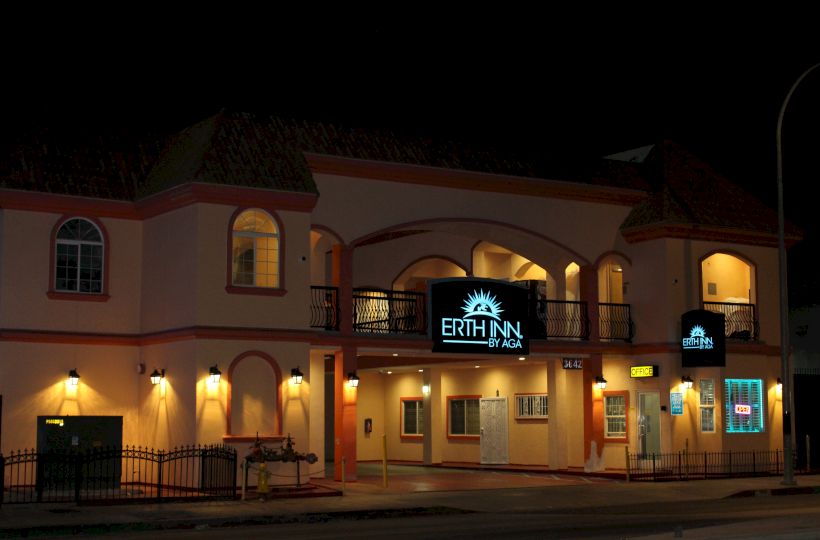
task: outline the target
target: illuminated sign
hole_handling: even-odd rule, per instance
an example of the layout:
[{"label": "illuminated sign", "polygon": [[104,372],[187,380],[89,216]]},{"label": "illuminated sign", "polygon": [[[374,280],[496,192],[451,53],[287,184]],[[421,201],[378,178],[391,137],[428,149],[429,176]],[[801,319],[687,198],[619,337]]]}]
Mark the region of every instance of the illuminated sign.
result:
[{"label": "illuminated sign", "polygon": [[520,286],[493,280],[467,279],[434,280],[430,282],[430,332],[433,343],[433,352],[481,353],[521,355],[529,353],[528,308],[528,290]]},{"label": "illuminated sign", "polygon": [[725,366],[725,316],[721,313],[704,310],[692,310],[682,315],[681,340],[682,367],[720,367]]},{"label": "illuminated sign", "polygon": [[562,365],[563,369],[583,369],[583,358],[562,358]]},{"label": "illuminated sign", "polygon": [[633,378],[659,377],[659,367],[656,365],[647,365],[645,366],[630,366],[630,377]]},{"label": "illuminated sign", "polygon": [[736,414],[747,415],[751,415],[751,407],[750,405],[742,404],[735,404],[735,412]]},{"label": "illuminated sign", "polygon": [[670,398],[671,414],[675,416],[683,416],[683,392],[670,392]]},{"label": "illuminated sign", "polygon": [[56,425],[62,427],[64,426],[64,419],[54,418],[48,418],[46,419],[45,420],[45,424],[48,425]]}]

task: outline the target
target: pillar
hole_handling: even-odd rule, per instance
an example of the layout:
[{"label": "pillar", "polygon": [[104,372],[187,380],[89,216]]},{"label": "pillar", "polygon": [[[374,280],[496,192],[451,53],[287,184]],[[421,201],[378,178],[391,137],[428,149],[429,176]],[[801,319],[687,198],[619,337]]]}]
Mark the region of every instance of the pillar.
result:
[{"label": "pillar", "polygon": [[595,440],[599,458],[602,454],[604,439],[604,430],[603,391],[597,388],[595,381],[596,376],[602,375],[602,353],[594,353],[584,359],[583,378],[584,428],[584,459],[588,461],[590,454],[591,442]]},{"label": "pillar", "polygon": [[590,265],[580,267],[579,279],[580,283],[580,298],[587,303],[589,323],[589,341],[594,342],[599,341],[600,336],[598,298],[598,274],[596,269]]},{"label": "pillar", "polygon": [[334,364],[334,447],[334,479],[340,482],[342,478],[342,457],[346,457],[345,476],[346,481],[356,481],[357,466],[356,441],[356,406],[358,389],[350,387],[347,382],[348,374],[356,371],[356,347],[345,346],[335,353]]},{"label": "pillar", "polygon": [[353,275],[353,248],[349,246],[341,244],[335,244],[332,249],[332,280],[333,286],[338,288],[339,322],[339,329],[342,334],[347,335],[352,334],[353,324],[353,296],[352,291]]},{"label": "pillar", "polygon": [[425,367],[423,374],[423,385],[429,385],[430,391],[423,396],[424,418],[423,447],[423,465],[441,464],[444,436],[446,428],[443,421],[442,406],[441,368],[435,368]]}]

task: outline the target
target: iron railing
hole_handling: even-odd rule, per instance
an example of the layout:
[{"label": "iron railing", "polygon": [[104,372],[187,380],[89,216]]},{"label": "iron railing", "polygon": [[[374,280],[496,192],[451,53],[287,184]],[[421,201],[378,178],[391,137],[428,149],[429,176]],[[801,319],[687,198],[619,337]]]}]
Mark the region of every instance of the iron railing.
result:
[{"label": "iron railing", "polygon": [[704,309],[710,311],[724,314],[725,318],[725,337],[730,338],[749,340],[757,340],[759,335],[759,324],[756,317],[755,304],[730,303],[718,302],[703,302]]},{"label": "iron railing", "polygon": [[339,296],[337,287],[315,286],[311,286],[311,321],[310,326],[313,328],[322,328],[326,330],[339,330],[339,305],[338,300]]},{"label": "iron railing", "polygon": [[353,290],[353,331],[363,333],[422,334],[426,334],[426,294],[417,292],[375,289],[357,288]]},{"label": "iron railing", "polygon": [[780,475],[783,471],[783,450],[763,451],[689,452],[684,450],[675,453],[643,454],[632,454],[627,452],[627,480],[636,481],[692,480],[697,479]]},{"label": "iron railing", "polygon": [[158,501],[184,499],[234,498],[236,494],[237,455],[235,449],[220,445],[208,446],[194,445],[166,451],[137,447],[101,447],[82,452],[58,451],[39,453],[35,450],[23,450],[0,457],[3,474],[1,503],[108,501],[126,502],[136,500]]},{"label": "iron railing", "polygon": [[633,322],[631,318],[631,308],[630,304],[605,303],[599,303],[599,325],[600,339],[615,340],[623,340],[630,343],[634,335],[634,329]]},{"label": "iron railing", "polygon": [[562,338],[585,340],[589,340],[589,320],[586,302],[550,300],[538,299],[536,306],[536,317],[539,324],[531,330],[534,339]]}]

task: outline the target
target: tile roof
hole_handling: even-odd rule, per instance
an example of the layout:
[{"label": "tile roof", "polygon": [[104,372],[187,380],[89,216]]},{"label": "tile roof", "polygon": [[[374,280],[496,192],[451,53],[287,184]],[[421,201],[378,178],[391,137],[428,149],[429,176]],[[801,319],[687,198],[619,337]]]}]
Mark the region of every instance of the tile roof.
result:
[{"label": "tile roof", "polygon": [[[144,136],[98,135],[69,137],[45,130],[26,135],[7,147],[6,160],[0,160],[0,188],[124,200],[136,200],[188,182],[196,182],[237,185],[292,192],[317,193],[317,189],[305,159],[304,152],[369,160],[535,178],[552,178],[594,185],[631,188],[649,192],[649,197],[635,206],[620,228],[625,233],[661,224],[688,225],[729,228],[776,234],[776,213],[674,142],[664,141],[650,148],[613,155],[612,158],[555,168],[547,175],[544,163],[487,147],[470,146],[442,138],[413,137],[386,130],[351,128],[337,125],[249,113],[223,111],[172,136],[149,134]],[[789,228],[794,235],[800,233],[793,225]],[[625,162],[623,156],[635,158]]]},{"label": "tile roof", "polygon": [[[622,233],[654,225],[692,225],[753,231],[777,235],[777,213],[736,184],[730,181],[682,147],[672,141],[663,141],[653,147],[640,166],[641,174],[650,187],[650,196],[634,207],[621,226]],[[800,236],[801,232],[793,224],[787,224],[787,234]]]}]

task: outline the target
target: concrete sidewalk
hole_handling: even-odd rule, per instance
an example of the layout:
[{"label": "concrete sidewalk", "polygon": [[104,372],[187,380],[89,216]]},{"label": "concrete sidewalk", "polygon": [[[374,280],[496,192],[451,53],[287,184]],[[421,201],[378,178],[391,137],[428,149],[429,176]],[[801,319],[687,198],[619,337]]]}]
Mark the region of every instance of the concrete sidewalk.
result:
[{"label": "concrete sidewalk", "polygon": [[[633,503],[691,500],[712,500],[735,496],[768,496],[820,492],[820,476],[800,476],[796,487],[782,487],[780,477],[747,478],[653,483],[629,483],[617,481],[564,483],[525,487],[515,486],[519,473],[491,471],[473,471],[477,482],[484,475],[497,476],[511,487],[491,489],[403,491],[387,490],[367,482],[347,483],[344,496],[314,498],[197,502],[95,506],[67,504],[5,504],[0,511],[0,537],[71,534],[196,528],[359,519],[452,513],[505,511],[505,500],[514,505],[517,512],[552,512],[562,509],[616,506],[627,500]],[[448,482],[446,470],[427,478],[427,483]],[[324,486],[338,484],[328,480],[320,480]],[[531,496],[520,497],[522,491]]]}]

